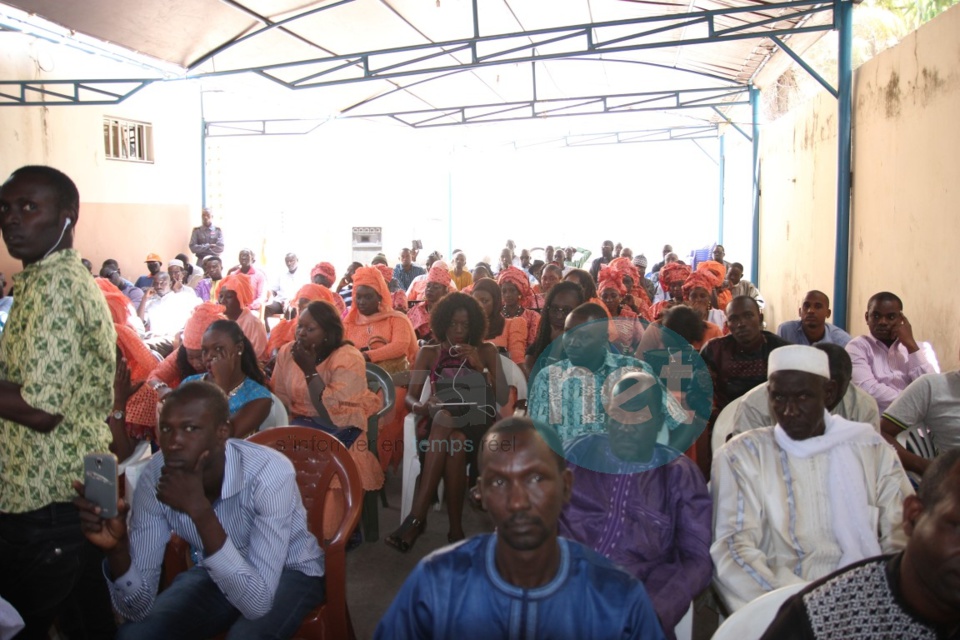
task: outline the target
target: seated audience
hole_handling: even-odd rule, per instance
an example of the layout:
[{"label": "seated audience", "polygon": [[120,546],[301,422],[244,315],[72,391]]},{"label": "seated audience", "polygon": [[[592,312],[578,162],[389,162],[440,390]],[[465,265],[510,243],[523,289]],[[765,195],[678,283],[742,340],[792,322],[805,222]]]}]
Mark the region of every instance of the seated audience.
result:
[{"label": "seated audience", "polygon": [[138,310],[138,316],[144,323],[147,330],[147,344],[162,356],[167,356],[173,349],[174,338],[183,328],[193,309],[201,303],[194,291],[180,282],[176,283],[179,288],[175,290],[173,280],[167,272],[159,272],[154,279],[154,286],[145,292]]},{"label": "seated audience", "polygon": [[925,428],[935,447],[941,454],[960,447],[960,371],[952,371],[942,374],[924,374],[911,383],[883,413],[880,424],[883,435],[896,449],[906,469],[922,474],[932,461],[909,452],[899,444],[895,437],[905,430],[918,426]]},{"label": "seated audience", "polygon": [[393,277],[393,271],[385,264],[374,264],[387,284],[391,297],[393,309],[405,315],[407,314],[409,306],[405,291],[399,285]]},{"label": "seated audience", "polygon": [[726,321],[725,314],[713,308],[714,281],[702,271],[698,271],[691,274],[684,282],[682,286],[683,298],[685,304],[697,312],[704,326],[704,334],[700,341],[700,348],[713,338],[722,337],[723,333],[721,326],[711,320],[711,318],[718,319],[718,315],[723,318],[722,323]]},{"label": "seated audience", "polygon": [[530,346],[536,337],[541,315],[532,309],[535,303],[529,281],[523,271],[512,266],[499,271],[496,282],[500,285],[503,303],[501,313],[506,318],[522,317],[525,321],[527,329],[526,346]]},{"label": "seated audience", "polygon": [[605,240],[601,246],[601,256],[592,261],[589,273],[595,282],[599,282],[599,274],[601,267],[607,265],[615,258],[614,253],[614,243],[609,240]]},{"label": "seated audience", "polygon": [[960,591],[957,585],[958,523],[960,519],[960,450],[954,450],[937,459],[924,475],[917,495],[906,497],[903,506],[904,529],[908,538],[905,549],[900,553],[873,558],[848,566],[813,583],[786,601],[761,640],[814,640],[831,638],[858,639],[957,639],[960,635]]},{"label": "seated audience", "polygon": [[822,292],[813,289],[806,294],[798,311],[800,319],[787,321],[780,324],[776,333],[782,338],[793,344],[806,345],[815,345],[821,343],[835,344],[844,347],[850,342],[851,336],[845,331],[825,321],[832,315],[828,296]]},{"label": "seated audience", "polygon": [[345,302],[338,292],[339,288],[335,289],[334,284],[336,281],[336,272],[334,266],[328,262],[321,262],[314,266],[310,273],[311,283],[323,286],[331,290],[335,300],[335,306],[342,317],[346,314],[347,308]]},{"label": "seated audience", "polygon": [[250,341],[257,359],[264,362],[269,356],[267,352],[267,337],[265,328],[257,315],[249,309],[254,299],[254,292],[248,277],[240,273],[225,277],[222,281],[219,288],[219,302],[225,309],[224,313],[226,318],[237,323]]},{"label": "seated audience", "polygon": [[223,306],[208,302],[196,307],[184,327],[179,347],[164,359],[148,376],[146,385],[152,388],[160,399],[179,386],[183,379],[206,371],[202,357],[202,338],[208,327],[217,320],[225,319]]},{"label": "seated audience", "polygon": [[259,269],[254,266],[255,260],[253,249],[245,248],[240,251],[238,258],[240,264],[231,268],[228,272],[228,276],[238,274],[242,274],[248,278],[252,291],[253,296],[248,306],[250,310],[258,312],[263,305],[265,304],[268,290],[266,273],[263,269]]},{"label": "seated audience", "polygon": [[182,253],[175,255],[175,259],[179,260],[183,263],[184,275],[184,283],[189,287],[195,289],[198,283],[205,277],[203,273],[192,264],[190,262],[187,254]]},{"label": "seated audience", "polygon": [[[879,431],[880,427],[880,416],[876,402],[871,396],[851,383],[852,365],[849,356],[843,348],[836,344],[820,343],[815,346],[827,354],[830,368],[830,378],[835,385],[828,390],[825,400],[825,408],[832,414],[850,421],[869,424]],[[753,429],[774,425],[777,421],[771,417],[766,384],[761,384],[742,396],[735,413],[733,436]]]},{"label": "seated audience", "polygon": [[545,306],[546,297],[552,287],[559,283],[562,279],[562,269],[553,263],[547,263],[541,272],[540,281],[539,285],[534,288],[536,309],[542,310]]},{"label": "seated audience", "polygon": [[[296,339],[297,319],[295,318],[288,320],[281,320],[270,332],[267,345],[267,352],[271,361],[275,360],[277,352],[284,345],[292,342]],[[311,302],[322,301],[335,305],[334,293],[320,284],[306,284],[295,293],[291,302],[295,307],[297,314],[301,313]]]},{"label": "seated audience", "polygon": [[[611,562],[578,543],[557,536],[557,519],[571,492],[572,477],[562,457],[546,442],[528,418],[510,418],[495,425],[483,439],[479,457],[480,477],[477,493],[496,527],[496,533],[476,536],[461,544],[436,552],[421,561],[409,576],[377,628],[375,639],[454,638],[465,640],[520,636],[535,638],[635,639],[654,640],[664,637],[643,585]],[[556,448],[555,436],[546,435]]]},{"label": "seated audience", "polygon": [[474,283],[471,295],[480,305],[487,320],[487,332],[483,339],[490,342],[502,353],[506,355],[523,369],[526,348],[527,332],[526,320],[522,317],[506,317],[501,313],[502,303],[502,289],[491,278],[484,278]]},{"label": "seated audience", "polygon": [[118,289],[134,306],[134,308],[138,308],[142,299],[144,294],[143,290],[134,286],[130,283],[122,278],[119,268],[114,267],[110,265],[104,265],[99,272],[100,277],[106,279]]},{"label": "seated audience", "polygon": [[770,355],[775,349],[788,345],[786,341],[762,329],[762,314],[755,300],[748,297],[734,298],[727,308],[727,325],[731,334],[706,342],[700,354],[711,375],[714,385],[714,398],[711,425],[725,406],[767,380],[767,362]]},{"label": "seated audience", "polygon": [[852,422],[826,412],[826,400],[835,384],[830,378],[828,356],[822,351],[808,346],[788,345],[770,353],[768,393],[777,425],[742,433],[722,447],[715,456],[711,486],[714,500],[714,541],[710,549],[715,567],[714,585],[726,606],[733,612],[763,594],[784,586],[820,579],[839,568],[870,557],[899,550],[905,542],[902,527],[902,500],[914,492],[892,449],[870,425]]},{"label": "seated audience", "polygon": [[605,428],[605,403],[608,397],[610,386],[625,373],[644,371],[652,374],[649,366],[633,357],[612,352],[609,346],[609,321],[605,309],[595,303],[585,303],[572,310],[566,318],[564,332],[561,339],[565,358],[539,369],[533,380],[528,397],[528,404],[531,418],[556,430],[564,441],[586,434],[602,432]]},{"label": "seated audience", "polygon": [[733,297],[731,292],[722,286],[725,281],[727,269],[723,263],[715,260],[708,260],[698,263],[695,272],[705,277],[712,287],[710,291],[711,296],[712,306],[717,309],[725,309]]},{"label": "seated audience", "polygon": [[723,286],[728,289],[732,297],[747,296],[756,300],[761,310],[765,307],[765,302],[761,294],[755,285],[751,282],[743,277],[744,272],[744,268],[742,264],[738,262],[733,262],[728,269],[726,280]]},{"label": "seated audience", "polygon": [[852,339],[846,347],[853,363],[853,382],[876,399],[881,412],[885,411],[901,392],[914,380],[925,374],[940,372],[935,354],[928,343],[918,343],[914,338],[911,325],[902,311],[902,301],[894,294],[882,291],[870,298],[865,316],[870,334]]},{"label": "seated audience", "polygon": [[[446,262],[441,260],[441,255],[438,251],[434,251],[429,254],[426,263],[426,273],[420,275],[414,278],[410,286],[405,290],[410,302],[421,300],[424,298],[425,289],[428,282],[428,276],[434,265],[439,265],[449,272],[450,270]],[[451,278],[451,287],[453,286]]]},{"label": "seated audience", "polygon": [[560,535],[587,545],[636,577],[643,583],[668,638],[674,638],[673,629],[685,614],[694,598],[711,584],[712,564],[710,556],[712,504],[706,485],[696,465],[679,451],[656,441],[666,427],[665,390],[656,378],[646,373],[624,375],[611,390],[612,399],[631,390],[640,392],[607,412],[605,433],[581,436],[566,445],[564,454],[570,465],[574,480],[571,498],[558,521]]},{"label": "seated audience", "polygon": [[310,280],[309,273],[306,269],[300,267],[297,255],[291,252],[285,255],[286,270],[279,270],[268,289],[269,300],[265,307],[264,319],[266,323],[268,315],[283,315],[289,312],[291,308],[296,306],[296,302],[293,298],[295,294],[303,285],[308,284]]},{"label": "seated audience", "polygon": [[683,284],[692,272],[690,267],[678,261],[667,263],[661,270],[659,277],[659,284],[664,294],[659,302],[655,296],[651,314],[654,320],[661,318],[664,311],[675,305],[683,302]]},{"label": "seated audience", "polygon": [[459,251],[454,253],[454,267],[450,272],[452,281],[457,290],[461,291],[465,288],[473,283],[473,277],[469,270],[465,269],[466,261],[465,253]]},{"label": "seated audience", "polygon": [[541,312],[541,320],[535,342],[526,350],[525,370],[531,373],[529,379],[532,384],[538,369],[563,359],[562,344],[559,338],[563,335],[566,319],[571,312],[585,302],[582,288],[574,282],[560,282],[551,288],[546,297],[544,306]]},{"label": "seated audience", "polygon": [[210,301],[217,302],[219,298],[219,288],[222,281],[222,261],[218,256],[208,255],[202,261],[201,266],[204,272],[204,278],[199,281],[195,288],[195,292],[202,301],[206,302]]},{"label": "seated audience", "polygon": [[273,402],[265,377],[258,363],[251,344],[235,321],[219,320],[212,323],[204,333],[201,343],[201,355],[206,372],[184,378],[183,383],[205,381],[215,384],[227,395],[230,415],[231,437],[242,439],[257,431],[271,411]]},{"label": "seated audience", "polygon": [[[147,464],[136,487],[132,516],[128,524],[128,504],[121,499],[118,517],[104,520],[95,504],[83,498],[84,485],[73,482],[80,497],[74,499],[86,538],[106,553],[104,572],[116,612],[129,621],[120,627],[117,638],[207,638],[229,630],[230,637],[292,637],[305,615],[325,598],[323,554],[312,534],[307,530],[306,517],[292,464],[281,454],[269,448],[232,438],[227,399],[219,388],[203,381],[184,385],[171,393],[161,410],[159,422],[160,453]],[[196,564],[158,595],[164,553],[172,531],[189,543],[196,559]]]},{"label": "seated audience", "polygon": [[430,342],[433,338],[431,316],[434,307],[448,292],[451,286],[451,281],[448,268],[442,264],[433,266],[427,276],[426,286],[424,290],[424,301],[410,308],[407,314],[410,321],[419,340]]},{"label": "seated audience", "polygon": [[146,289],[154,286],[154,279],[156,275],[160,273],[163,265],[163,260],[159,254],[151,253],[146,256],[145,262],[149,273],[138,278],[134,286],[142,289]]},{"label": "seated audience", "polygon": [[[353,286],[353,277],[357,269],[363,267],[363,264],[359,262],[351,262],[336,288],[336,290],[348,310],[352,307]],[[341,314],[342,317],[346,314]]]},{"label": "seated audience", "polygon": [[345,338],[359,349],[365,361],[378,365],[390,374],[407,371],[415,360],[418,344],[413,328],[407,316],[394,310],[388,288],[377,268],[371,267],[360,267],[353,275],[353,304],[343,320]]},{"label": "seated audience", "polygon": [[403,248],[400,255],[400,262],[394,267],[393,278],[398,281],[400,287],[405,291],[409,288],[416,277],[426,273],[426,269],[413,263],[413,254],[409,248]]},{"label": "seated audience", "polygon": [[633,353],[640,342],[644,329],[638,319],[638,314],[622,301],[627,294],[627,290],[623,282],[623,273],[612,267],[605,267],[600,270],[599,276],[600,280],[598,291],[600,297],[611,317],[617,339],[612,343],[622,353],[629,354]]},{"label": "seated audience", "polygon": [[[427,443],[418,449],[424,454],[420,479],[415,492],[411,512],[385,542],[401,552],[408,551],[425,528],[425,520],[441,479],[444,483],[449,522],[448,541],[453,542],[463,539],[462,514],[468,463],[476,477],[476,455],[482,436],[496,419],[498,405],[507,404],[508,392],[497,349],[483,339],[487,329],[485,317],[479,303],[473,297],[455,291],[443,298],[437,305],[431,318],[432,332],[437,344],[424,345],[418,353],[405,398],[406,405],[412,413],[425,419],[425,429],[417,428]],[[429,385],[432,393],[425,402],[421,401],[424,385]]]},{"label": "seated audience", "polygon": [[296,340],[280,348],[272,377],[273,391],[287,407],[291,425],[306,426],[319,429],[336,437],[348,448],[357,465],[365,492],[382,488],[384,477],[381,467],[367,445],[365,436],[370,416],[380,409],[381,401],[367,386],[365,360],[357,348],[344,338],[343,324],[335,307],[326,302],[312,302],[298,317]]}]

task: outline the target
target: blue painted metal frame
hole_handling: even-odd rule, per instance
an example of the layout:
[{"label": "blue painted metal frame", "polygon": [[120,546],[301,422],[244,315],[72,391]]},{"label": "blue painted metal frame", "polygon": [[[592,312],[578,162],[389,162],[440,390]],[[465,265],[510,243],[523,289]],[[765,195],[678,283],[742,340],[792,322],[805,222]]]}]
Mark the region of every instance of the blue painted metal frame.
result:
[{"label": "blue painted metal frame", "polygon": [[718,233],[718,244],[724,244],[725,208],[725,163],[726,159],[725,152],[725,135],[721,134],[718,138],[719,149],[718,156],[719,199],[718,206],[719,210]]},{"label": "blue painted metal frame", "polygon": [[759,248],[760,226],[760,168],[759,145],[760,140],[759,117],[760,103],[759,105],[760,91],[752,83],[749,89],[752,114],[752,146],[753,150],[752,157],[753,164],[752,171],[752,183],[753,187],[752,198],[753,205],[752,228],[752,238],[751,255],[752,259],[751,272],[751,282],[759,283]]},{"label": "blue painted metal frame", "polygon": [[[833,29],[833,23],[795,26],[788,22],[835,10],[833,3],[816,0],[790,0],[766,4],[669,15],[652,16],[480,36],[474,1],[474,33],[471,37],[362,52],[335,55],[260,66],[193,74],[193,78],[253,72],[293,89],[298,89],[447,72],[460,69],[543,60],[562,59],[661,48],[788,35]],[[763,19],[723,28],[717,26],[717,18],[759,13]],[[707,36],[672,38],[669,33],[695,26],[706,26]],[[274,74],[299,67],[314,67],[309,72],[291,79],[283,79]],[[618,33],[631,26],[638,28],[634,32],[604,39],[601,32],[608,30]],[[545,52],[539,49],[561,43],[571,44],[566,50]],[[464,61],[455,57],[457,53],[467,54]],[[445,63],[430,65],[444,58],[449,59]],[[331,77],[337,73],[354,75]],[[663,36],[653,41],[648,40],[659,35]],[[408,58],[397,61],[405,53]]]},{"label": "blue painted metal frame", "polygon": [[836,245],[835,258],[833,323],[846,331],[848,319],[851,186],[852,124],[852,83],[853,79],[852,62],[853,4],[850,0],[836,0],[839,9],[834,13],[838,19],[839,43],[838,68],[838,159]]},{"label": "blue painted metal frame", "polygon": [[[118,104],[157,79],[109,79],[95,80],[82,80],[0,81],[0,107],[7,106],[101,105]],[[105,85],[111,85],[119,87],[128,86],[128,90],[109,91]],[[57,90],[50,87],[65,87],[67,91]],[[14,87],[15,91],[8,91],[6,87]]]},{"label": "blue painted metal frame", "polygon": [[415,110],[360,114],[345,114],[340,117],[355,118],[389,117],[414,128],[424,128],[484,122],[494,122],[540,118],[547,116],[597,115],[604,113],[613,113],[684,110],[750,104],[741,98],[748,89],[740,87],[721,87],[678,90],[651,91],[622,94],[613,94],[466,105]]}]

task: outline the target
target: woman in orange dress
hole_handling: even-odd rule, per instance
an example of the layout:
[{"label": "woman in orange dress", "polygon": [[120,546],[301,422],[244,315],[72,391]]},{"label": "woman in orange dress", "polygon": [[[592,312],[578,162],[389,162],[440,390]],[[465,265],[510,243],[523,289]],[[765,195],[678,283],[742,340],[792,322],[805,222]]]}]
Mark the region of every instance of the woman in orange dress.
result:
[{"label": "woman in orange dress", "polygon": [[659,320],[662,316],[665,310],[683,301],[683,292],[682,287],[687,278],[691,273],[690,267],[680,262],[674,262],[664,266],[660,271],[660,284],[664,291],[670,295],[670,299],[659,302],[654,305],[651,312],[654,320]]},{"label": "woman in orange dress", "polygon": [[409,307],[408,299],[404,290],[400,287],[398,282],[393,277],[393,271],[387,264],[371,264],[376,267],[387,284],[389,290],[392,298],[392,306],[394,310],[406,315]]},{"label": "woman in orange dress", "polygon": [[704,344],[715,337],[720,337],[724,334],[722,328],[716,324],[708,320],[712,306],[713,278],[698,270],[687,278],[682,287],[685,303],[697,312],[704,325],[704,333],[699,342],[691,343],[698,352]]},{"label": "woman in orange dress", "polygon": [[336,307],[326,302],[313,302],[298,317],[296,340],[280,348],[272,378],[273,392],[287,406],[291,425],[314,427],[333,435],[347,446],[359,470],[364,490],[373,491],[382,488],[384,478],[382,469],[362,436],[366,432],[368,418],[380,408],[381,400],[367,387],[365,361],[360,351],[344,338],[343,325]]},{"label": "woman in orange dress", "polygon": [[259,361],[263,362],[268,359],[266,329],[258,315],[249,309],[254,300],[254,290],[249,277],[241,273],[236,273],[222,279],[219,289],[219,303],[224,307],[226,318],[237,322],[250,342]]},{"label": "woman in orange dress", "polygon": [[376,364],[391,374],[407,371],[415,359],[418,344],[413,328],[406,315],[393,310],[390,293],[379,270],[374,267],[360,267],[353,275],[353,303],[343,321],[346,339],[352,342],[361,352],[366,361]]},{"label": "woman in orange dress", "polygon": [[[270,356],[271,363],[275,361],[276,356],[282,346],[294,341],[298,321],[294,318],[289,320],[283,319],[271,330],[267,344],[267,351]],[[297,303],[298,315],[312,302],[323,301],[336,305],[334,295],[328,288],[318,284],[306,284],[299,289],[293,299]]]},{"label": "woman in orange dress", "polygon": [[526,322],[527,329],[526,346],[532,345],[536,338],[541,315],[532,309],[536,303],[527,277],[524,272],[515,267],[511,266],[500,271],[497,277],[497,282],[500,286],[503,302],[501,314],[506,318],[523,318]]}]

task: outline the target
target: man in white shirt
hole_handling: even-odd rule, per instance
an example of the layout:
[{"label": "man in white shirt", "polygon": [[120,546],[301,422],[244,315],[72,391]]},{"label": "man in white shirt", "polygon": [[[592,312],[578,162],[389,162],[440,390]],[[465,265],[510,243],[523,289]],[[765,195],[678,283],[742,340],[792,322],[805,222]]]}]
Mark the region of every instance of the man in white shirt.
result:
[{"label": "man in white shirt", "polygon": [[138,315],[144,322],[148,331],[147,345],[165,357],[173,351],[173,338],[184,326],[193,309],[202,302],[194,290],[184,285],[182,280],[173,281],[169,273],[161,272],[154,277],[154,287],[146,291],[138,310]]},{"label": "man in white shirt", "polygon": [[[876,401],[867,393],[851,384],[852,366],[849,356],[843,348],[838,345],[821,342],[814,347],[825,352],[828,356],[831,380],[835,383],[835,388],[825,399],[825,407],[830,413],[854,422],[868,423],[879,431],[880,427],[880,416]],[[776,424],[776,419],[771,417],[767,385],[764,383],[756,387],[740,398],[734,418],[733,436],[743,432]]]},{"label": "man in white shirt", "polygon": [[819,579],[853,562],[902,549],[906,540],[902,526],[902,503],[913,490],[893,450],[870,425],[849,421],[826,412],[826,397],[835,392],[826,353],[810,346],[790,345],[773,350],[768,361],[768,394],[777,425],[742,433],[717,451],[712,466],[712,490],[714,501],[714,541],[710,549],[715,568],[714,584],[727,607],[734,611],[767,592],[789,585]]},{"label": "man in white shirt", "polygon": [[[269,301],[265,307],[264,320],[266,324],[268,316],[286,313],[289,309],[292,298],[301,287],[310,283],[310,277],[309,270],[300,270],[297,254],[290,252],[285,257],[286,271],[278,274],[271,283],[268,294]],[[269,324],[266,329],[269,331]]]}]

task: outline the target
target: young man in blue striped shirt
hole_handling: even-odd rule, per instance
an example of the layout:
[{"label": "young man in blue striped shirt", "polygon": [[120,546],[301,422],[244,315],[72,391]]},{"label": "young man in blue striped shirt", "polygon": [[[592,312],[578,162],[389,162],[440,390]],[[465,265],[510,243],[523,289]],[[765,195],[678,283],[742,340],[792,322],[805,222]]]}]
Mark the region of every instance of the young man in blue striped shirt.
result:
[{"label": "young man in blue striped shirt", "polygon": [[[121,502],[120,516],[107,520],[100,518],[97,507],[81,497],[76,499],[85,536],[106,553],[105,571],[114,606],[129,622],[121,627],[116,638],[206,638],[230,629],[232,637],[292,637],[304,616],[324,598],[323,553],[309,531],[292,464],[283,455],[262,446],[230,438],[227,398],[217,387],[203,381],[185,384],[167,396],[160,414],[158,430],[161,451],[146,467],[136,489],[129,531],[126,522],[127,506]],[[169,588],[157,594],[164,552],[172,530],[191,545],[196,565],[178,577]]]}]

